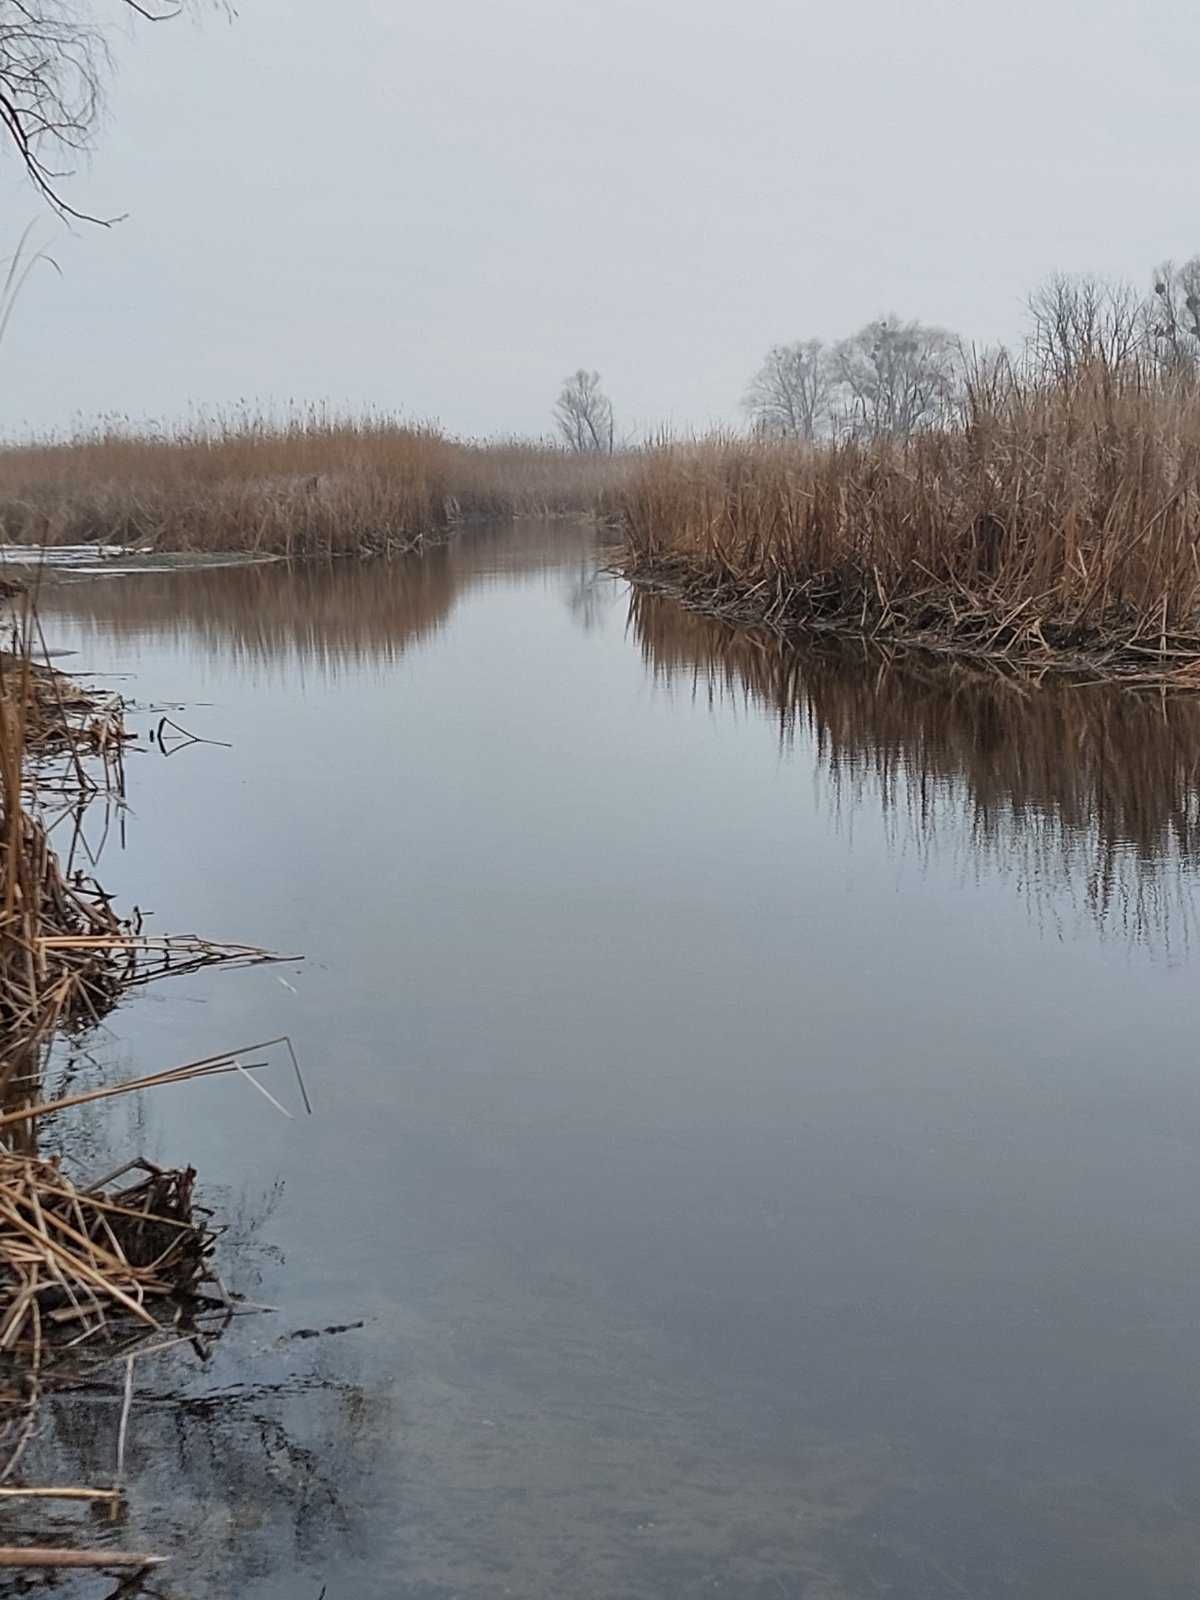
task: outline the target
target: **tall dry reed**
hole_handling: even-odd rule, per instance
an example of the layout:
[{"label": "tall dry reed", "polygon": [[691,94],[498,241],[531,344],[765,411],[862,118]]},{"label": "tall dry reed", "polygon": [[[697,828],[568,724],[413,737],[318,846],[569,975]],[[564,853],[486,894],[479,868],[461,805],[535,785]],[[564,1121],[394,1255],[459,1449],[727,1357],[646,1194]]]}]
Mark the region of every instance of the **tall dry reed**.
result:
[{"label": "tall dry reed", "polygon": [[169,549],[304,555],[399,549],[445,534],[457,521],[489,516],[586,512],[623,474],[621,459],[579,456],[546,443],[453,441],[432,426],[416,425],[385,415],[349,418],[313,408],[282,419],[248,410],[167,431],[115,422],[62,440],[45,440],[0,448],[0,539],[38,545],[98,542]]},{"label": "tall dry reed", "polygon": [[970,385],[958,422],[904,439],[845,440],[812,446],[776,444],[722,435],[654,452],[638,463],[614,499],[626,533],[626,568],[633,577],[661,582],[697,606],[780,630],[828,629],[1035,664],[1088,664],[1141,677],[1200,683],[1200,392],[1130,365],[1095,362],[1065,384],[1034,382],[1005,369]]}]

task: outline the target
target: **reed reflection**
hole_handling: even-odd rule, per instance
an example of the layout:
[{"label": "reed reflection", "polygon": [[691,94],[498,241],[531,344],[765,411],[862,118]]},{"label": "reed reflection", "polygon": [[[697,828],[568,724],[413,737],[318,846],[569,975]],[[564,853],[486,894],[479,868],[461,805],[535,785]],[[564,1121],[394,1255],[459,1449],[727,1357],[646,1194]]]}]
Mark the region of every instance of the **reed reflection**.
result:
[{"label": "reed reflection", "polygon": [[353,559],[158,571],[46,585],[41,604],[48,627],[60,616],[109,636],[171,642],[246,665],[285,671],[297,667],[312,668],[333,680],[343,671],[393,663],[440,632],[461,599],[475,587],[497,580],[561,570],[578,575],[581,562],[591,562],[596,536],[590,524],[532,521],[479,526],[461,533],[453,542],[391,561]]},{"label": "reed reflection", "polygon": [[1185,949],[1192,930],[1197,869],[1200,865],[1200,698],[1137,695],[1098,685],[1023,685],[999,675],[889,660],[859,647],[794,650],[766,634],[735,630],[653,594],[635,591],[630,598],[630,626],[650,671],[661,680],[682,681],[711,701],[745,700],[771,712],[785,742],[806,738],[835,808],[844,816],[869,805],[883,811],[894,846],[922,857],[955,853],[968,868],[1012,876],[1045,922],[1059,921],[1065,908],[1085,911],[1100,928],[1164,951]]}]

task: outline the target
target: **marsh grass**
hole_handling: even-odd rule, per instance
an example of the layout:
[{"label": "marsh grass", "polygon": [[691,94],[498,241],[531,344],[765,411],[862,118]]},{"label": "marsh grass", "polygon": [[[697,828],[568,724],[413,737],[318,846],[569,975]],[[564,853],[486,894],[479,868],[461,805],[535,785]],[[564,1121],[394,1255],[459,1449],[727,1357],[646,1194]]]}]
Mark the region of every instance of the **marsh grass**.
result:
[{"label": "marsh grass", "polygon": [[633,578],[662,585],[689,603],[736,621],[761,623],[783,634],[829,630],[1041,669],[1061,666],[1200,688],[1200,391],[1132,363],[1093,361],[1065,383],[1042,382],[1003,367],[973,376],[956,422],[902,439],[847,440],[804,446],[718,436],[654,451],[638,463],[612,500],[625,532],[625,570]]},{"label": "marsh grass", "polygon": [[252,411],[198,420],[181,429],[138,428],[120,420],[73,436],[0,447],[0,538],[36,546],[93,542],[171,550],[244,552],[292,556],[402,550],[445,535],[456,523],[483,517],[585,513],[623,476],[622,459],[579,456],[545,443],[452,441],[435,428],[384,415],[350,418],[314,408],[282,418]]}]

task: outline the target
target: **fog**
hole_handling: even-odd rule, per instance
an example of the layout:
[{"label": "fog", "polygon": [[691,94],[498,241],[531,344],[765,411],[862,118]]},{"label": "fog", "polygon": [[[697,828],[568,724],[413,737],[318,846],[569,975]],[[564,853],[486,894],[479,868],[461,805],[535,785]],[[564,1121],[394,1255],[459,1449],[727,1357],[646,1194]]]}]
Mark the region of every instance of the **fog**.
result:
[{"label": "fog", "polygon": [[113,21],[118,72],[95,156],[64,188],[73,206],[126,220],[109,229],[56,222],[5,152],[0,188],[9,247],[30,219],[62,270],[33,273],[0,351],[0,426],[10,433],[66,426],[101,412],[177,419],[193,407],[314,401],[404,410],[462,433],[543,432],[562,375],[581,364],[600,369],[625,430],[734,420],[745,383],[771,341],[840,334],[889,308],[988,341],[1020,335],[1025,293],[1049,271],[1086,269],[1145,282],[1154,261],[1200,250],[1188,200],[1194,185],[1181,119],[1191,110],[1200,22],[1182,9],[1153,15],[1118,1],[1021,0],[1000,8],[871,0],[840,9],[788,0],[609,0],[451,0],[434,7],[370,0],[335,8],[308,0],[246,0],[232,22],[214,11],[153,26],[122,23],[118,0],[94,0]]}]

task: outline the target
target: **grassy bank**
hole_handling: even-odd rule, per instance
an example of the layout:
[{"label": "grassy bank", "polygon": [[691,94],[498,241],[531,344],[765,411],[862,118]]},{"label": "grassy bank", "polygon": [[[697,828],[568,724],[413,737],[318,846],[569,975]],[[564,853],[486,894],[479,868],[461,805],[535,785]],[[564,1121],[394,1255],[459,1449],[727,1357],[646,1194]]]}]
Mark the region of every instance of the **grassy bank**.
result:
[{"label": "grassy bank", "polygon": [[784,633],[831,630],[1035,668],[1066,667],[1200,687],[1200,394],[1194,384],[1172,383],[1138,368],[1097,362],[1075,374],[1069,384],[1037,382],[1006,370],[968,385],[957,419],[911,436],[802,445],[716,437],[656,452],[639,461],[613,497],[626,535],[628,575],[663,587],[698,608]]},{"label": "grassy bank", "polygon": [[386,416],[356,420],[311,411],[283,421],[247,413],[166,432],[113,426],[73,436],[0,448],[0,539],[31,544],[115,543],[178,550],[213,550],[295,555],[398,549],[444,534],[458,522],[483,517],[568,514],[589,511],[624,475],[622,458],[582,456],[547,445],[517,441],[478,443],[451,440],[432,427],[409,425]]}]

